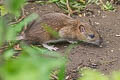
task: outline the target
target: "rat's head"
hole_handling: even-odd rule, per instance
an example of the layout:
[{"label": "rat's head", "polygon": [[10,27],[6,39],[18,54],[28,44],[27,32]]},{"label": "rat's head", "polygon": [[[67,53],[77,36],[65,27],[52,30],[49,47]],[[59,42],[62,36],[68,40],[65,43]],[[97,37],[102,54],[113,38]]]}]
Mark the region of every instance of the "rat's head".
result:
[{"label": "rat's head", "polygon": [[86,23],[79,22],[77,25],[77,39],[82,41],[85,42],[97,45],[99,45],[97,46],[101,45],[102,41],[102,39],[100,35],[95,29],[95,27],[92,27],[90,24]]}]

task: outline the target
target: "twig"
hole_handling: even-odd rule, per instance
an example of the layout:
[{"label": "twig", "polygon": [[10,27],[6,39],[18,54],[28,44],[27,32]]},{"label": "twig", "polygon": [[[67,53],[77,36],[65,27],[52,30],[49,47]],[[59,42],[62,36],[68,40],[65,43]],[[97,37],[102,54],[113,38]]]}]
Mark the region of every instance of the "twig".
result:
[{"label": "twig", "polygon": [[5,45],[1,47],[0,48],[0,54],[3,53],[6,48],[7,48],[9,47]]},{"label": "twig", "polygon": [[22,14],[22,16],[15,22],[8,23],[10,24],[10,25],[19,23],[21,21],[25,18],[25,15],[24,8],[21,8]]},{"label": "twig", "polygon": [[105,5],[102,0],[99,0],[102,5]]},{"label": "twig", "polygon": [[113,4],[115,3],[115,0],[113,0],[109,1]]},{"label": "twig", "polygon": [[70,1],[66,0],[66,4],[69,12],[68,16],[71,16],[69,15],[73,14],[73,12],[71,8],[70,7],[69,2]]}]

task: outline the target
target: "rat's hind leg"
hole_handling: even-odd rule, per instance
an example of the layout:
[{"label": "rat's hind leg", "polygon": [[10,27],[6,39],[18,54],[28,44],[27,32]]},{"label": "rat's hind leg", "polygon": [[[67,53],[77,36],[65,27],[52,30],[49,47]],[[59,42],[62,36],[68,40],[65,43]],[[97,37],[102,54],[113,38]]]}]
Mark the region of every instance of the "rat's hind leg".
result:
[{"label": "rat's hind leg", "polygon": [[44,47],[51,51],[55,51],[59,49],[60,48],[54,47],[54,45],[47,45],[50,43],[55,43],[67,41],[66,39],[59,39],[57,40],[50,40],[42,44],[43,46]]},{"label": "rat's hind leg", "polygon": [[51,45],[51,46],[46,43],[45,43],[43,44],[42,44],[44,48],[46,48],[51,51],[55,51],[59,49],[59,48],[53,46],[55,45]]}]

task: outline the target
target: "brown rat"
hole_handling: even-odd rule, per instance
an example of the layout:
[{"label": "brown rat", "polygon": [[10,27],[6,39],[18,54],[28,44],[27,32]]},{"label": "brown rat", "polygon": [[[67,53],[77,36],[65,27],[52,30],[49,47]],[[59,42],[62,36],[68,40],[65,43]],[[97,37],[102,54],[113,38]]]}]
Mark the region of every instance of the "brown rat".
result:
[{"label": "brown rat", "polygon": [[[74,19],[62,13],[49,13],[47,14],[46,14],[35,20],[31,23],[28,26],[28,27],[25,32],[25,40],[26,40],[30,43],[34,43],[34,42],[38,43],[43,44],[44,47],[46,47],[51,50],[55,50],[58,48],[50,47],[46,44],[52,42],[66,41],[70,42],[77,41],[81,41],[94,44],[96,45],[100,45],[102,41],[102,40],[99,34],[95,29],[95,28],[90,25],[91,24],[81,22],[79,19]],[[50,33],[48,29],[48,31],[44,28],[45,24],[49,27],[48,28],[52,29],[54,29],[50,31],[54,31],[58,33],[57,37]]]}]

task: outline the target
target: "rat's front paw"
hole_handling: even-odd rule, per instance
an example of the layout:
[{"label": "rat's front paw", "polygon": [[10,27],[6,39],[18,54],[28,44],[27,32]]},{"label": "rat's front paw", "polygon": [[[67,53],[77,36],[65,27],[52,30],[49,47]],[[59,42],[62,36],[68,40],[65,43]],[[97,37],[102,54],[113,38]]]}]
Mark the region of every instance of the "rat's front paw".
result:
[{"label": "rat's front paw", "polygon": [[59,49],[60,48],[54,47],[54,45],[50,46],[46,44],[42,44],[43,46],[44,47],[51,51],[55,51]]}]

